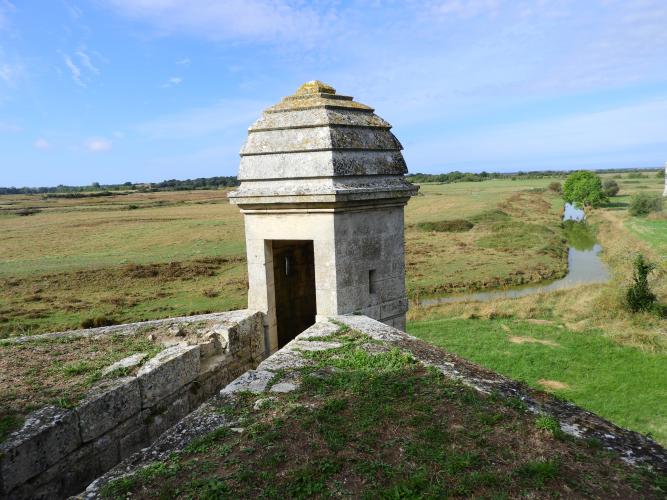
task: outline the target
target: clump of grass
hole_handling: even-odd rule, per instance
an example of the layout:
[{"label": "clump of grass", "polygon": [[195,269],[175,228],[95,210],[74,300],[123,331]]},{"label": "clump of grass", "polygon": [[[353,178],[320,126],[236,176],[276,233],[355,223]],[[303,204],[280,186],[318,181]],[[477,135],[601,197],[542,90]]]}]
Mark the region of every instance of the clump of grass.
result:
[{"label": "clump of grass", "polygon": [[469,218],[473,223],[488,223],[505,221],[511,219],[511,215],[504,211],[500,209],[491,209],[480,213]]},{"label": "clump of grass", "polygon": [[0,444],[13,432],[19,429],[23,423],[24,419],[17,415],[7,415],[0,417]]},{"label": "clump of grass", "polygon": [[418,227],[424,231],[447,232],[464,232],[468,231],[474,227],[474,223],[464,219],[454,219],[452,220],[446,220],[434,222],[427,222],[419,223]]},{"label": "clump of grass", "polygon": [[556,460],[540,460],[536,461],[531,461],[524,464],[516,470],[516,475],[521,478],[530,482],[534,487],[542,487],[549,480],[554,479],[559,475],[560,465]]}]

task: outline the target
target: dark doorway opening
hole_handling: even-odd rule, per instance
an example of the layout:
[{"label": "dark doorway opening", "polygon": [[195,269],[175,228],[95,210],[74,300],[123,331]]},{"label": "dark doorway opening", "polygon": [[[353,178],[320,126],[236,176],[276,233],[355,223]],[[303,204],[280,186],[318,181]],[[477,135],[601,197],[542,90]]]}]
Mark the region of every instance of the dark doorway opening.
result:
[{"label": "dark doorway opening", "polygon": [[314,251],[312,241],[272,240],[275,301],[277,326],[278,348],[282,347],[290,341],[297,335],[315,323],[316,309]]}]

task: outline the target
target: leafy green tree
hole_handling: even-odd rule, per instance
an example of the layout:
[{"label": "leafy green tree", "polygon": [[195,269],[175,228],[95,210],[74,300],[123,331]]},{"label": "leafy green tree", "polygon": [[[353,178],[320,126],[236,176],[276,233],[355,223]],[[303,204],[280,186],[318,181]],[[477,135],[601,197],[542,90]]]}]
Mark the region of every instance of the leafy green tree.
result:
[{"label": "leafy green tree", "polygon": [[602,181],[598,175],[589,171],[578,171],[569,175],[566,180],[563,187],[563,199],[567,202],[580,206],[586,206],[597,207],[606,202],[608,198],[602,188]]},{"label": "leafy green tree", "polygon": [[615,180],[611,179],[608,179],[604,181],[603,186],[603,190],[608,197],[612,197],[617,195],[620,189],[620,188],[618,184]]},{"label": "leafy green tree", "polygon": [[651,290],[648,281],[649,274],[656,268],[655,264],[646,260],[642,254],[638,254],[634,261],[633,282],[626,292],[626,304],[632,312],[647,311],[651,309],[656,301],[656,297]]}]

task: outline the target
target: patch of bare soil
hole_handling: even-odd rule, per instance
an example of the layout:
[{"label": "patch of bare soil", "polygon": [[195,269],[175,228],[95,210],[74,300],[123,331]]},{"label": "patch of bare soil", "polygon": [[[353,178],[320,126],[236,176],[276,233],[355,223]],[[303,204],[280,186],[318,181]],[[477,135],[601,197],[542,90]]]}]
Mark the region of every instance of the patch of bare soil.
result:
[{"label": "patch of bare soil", "polygon": [[537,381],[540,385],[548,389],[557,390],[567,389],[570,388],[569,384],[560,381],[552,380],[541,379]]},{"label": "patch of bare soil", "polygon": [[533,337],[525,336],[511,336],[507,339],[512,343],[519,344],[532,343],[544,345],[552,347],[560,347],[560,344],[550,340],[541,339],[537,339]]}]

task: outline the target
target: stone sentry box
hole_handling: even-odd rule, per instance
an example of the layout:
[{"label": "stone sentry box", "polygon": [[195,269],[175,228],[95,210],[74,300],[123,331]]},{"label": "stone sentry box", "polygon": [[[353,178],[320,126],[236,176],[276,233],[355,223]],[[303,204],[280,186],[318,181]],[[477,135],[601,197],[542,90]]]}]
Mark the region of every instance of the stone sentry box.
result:
[{"label": "stone sentry box", "polygon": [[247,139],[242,148],[239,172],[240,187],[229,195],[230,201],[240,206],[245,222],[249,284],[248,308],[266,312],[266,345],[272,353],[319,319],[340,314],[362,314],[404,330],[407,307],[404,256],[404,205],[419,189],[403,179],[407,169],[401,152],[402,146],[390,130],[391,125],[375,114],[373,109],[335,91],[332,87],[316,80],[303,85],[292,95],[266,110],[250,128]]}]

